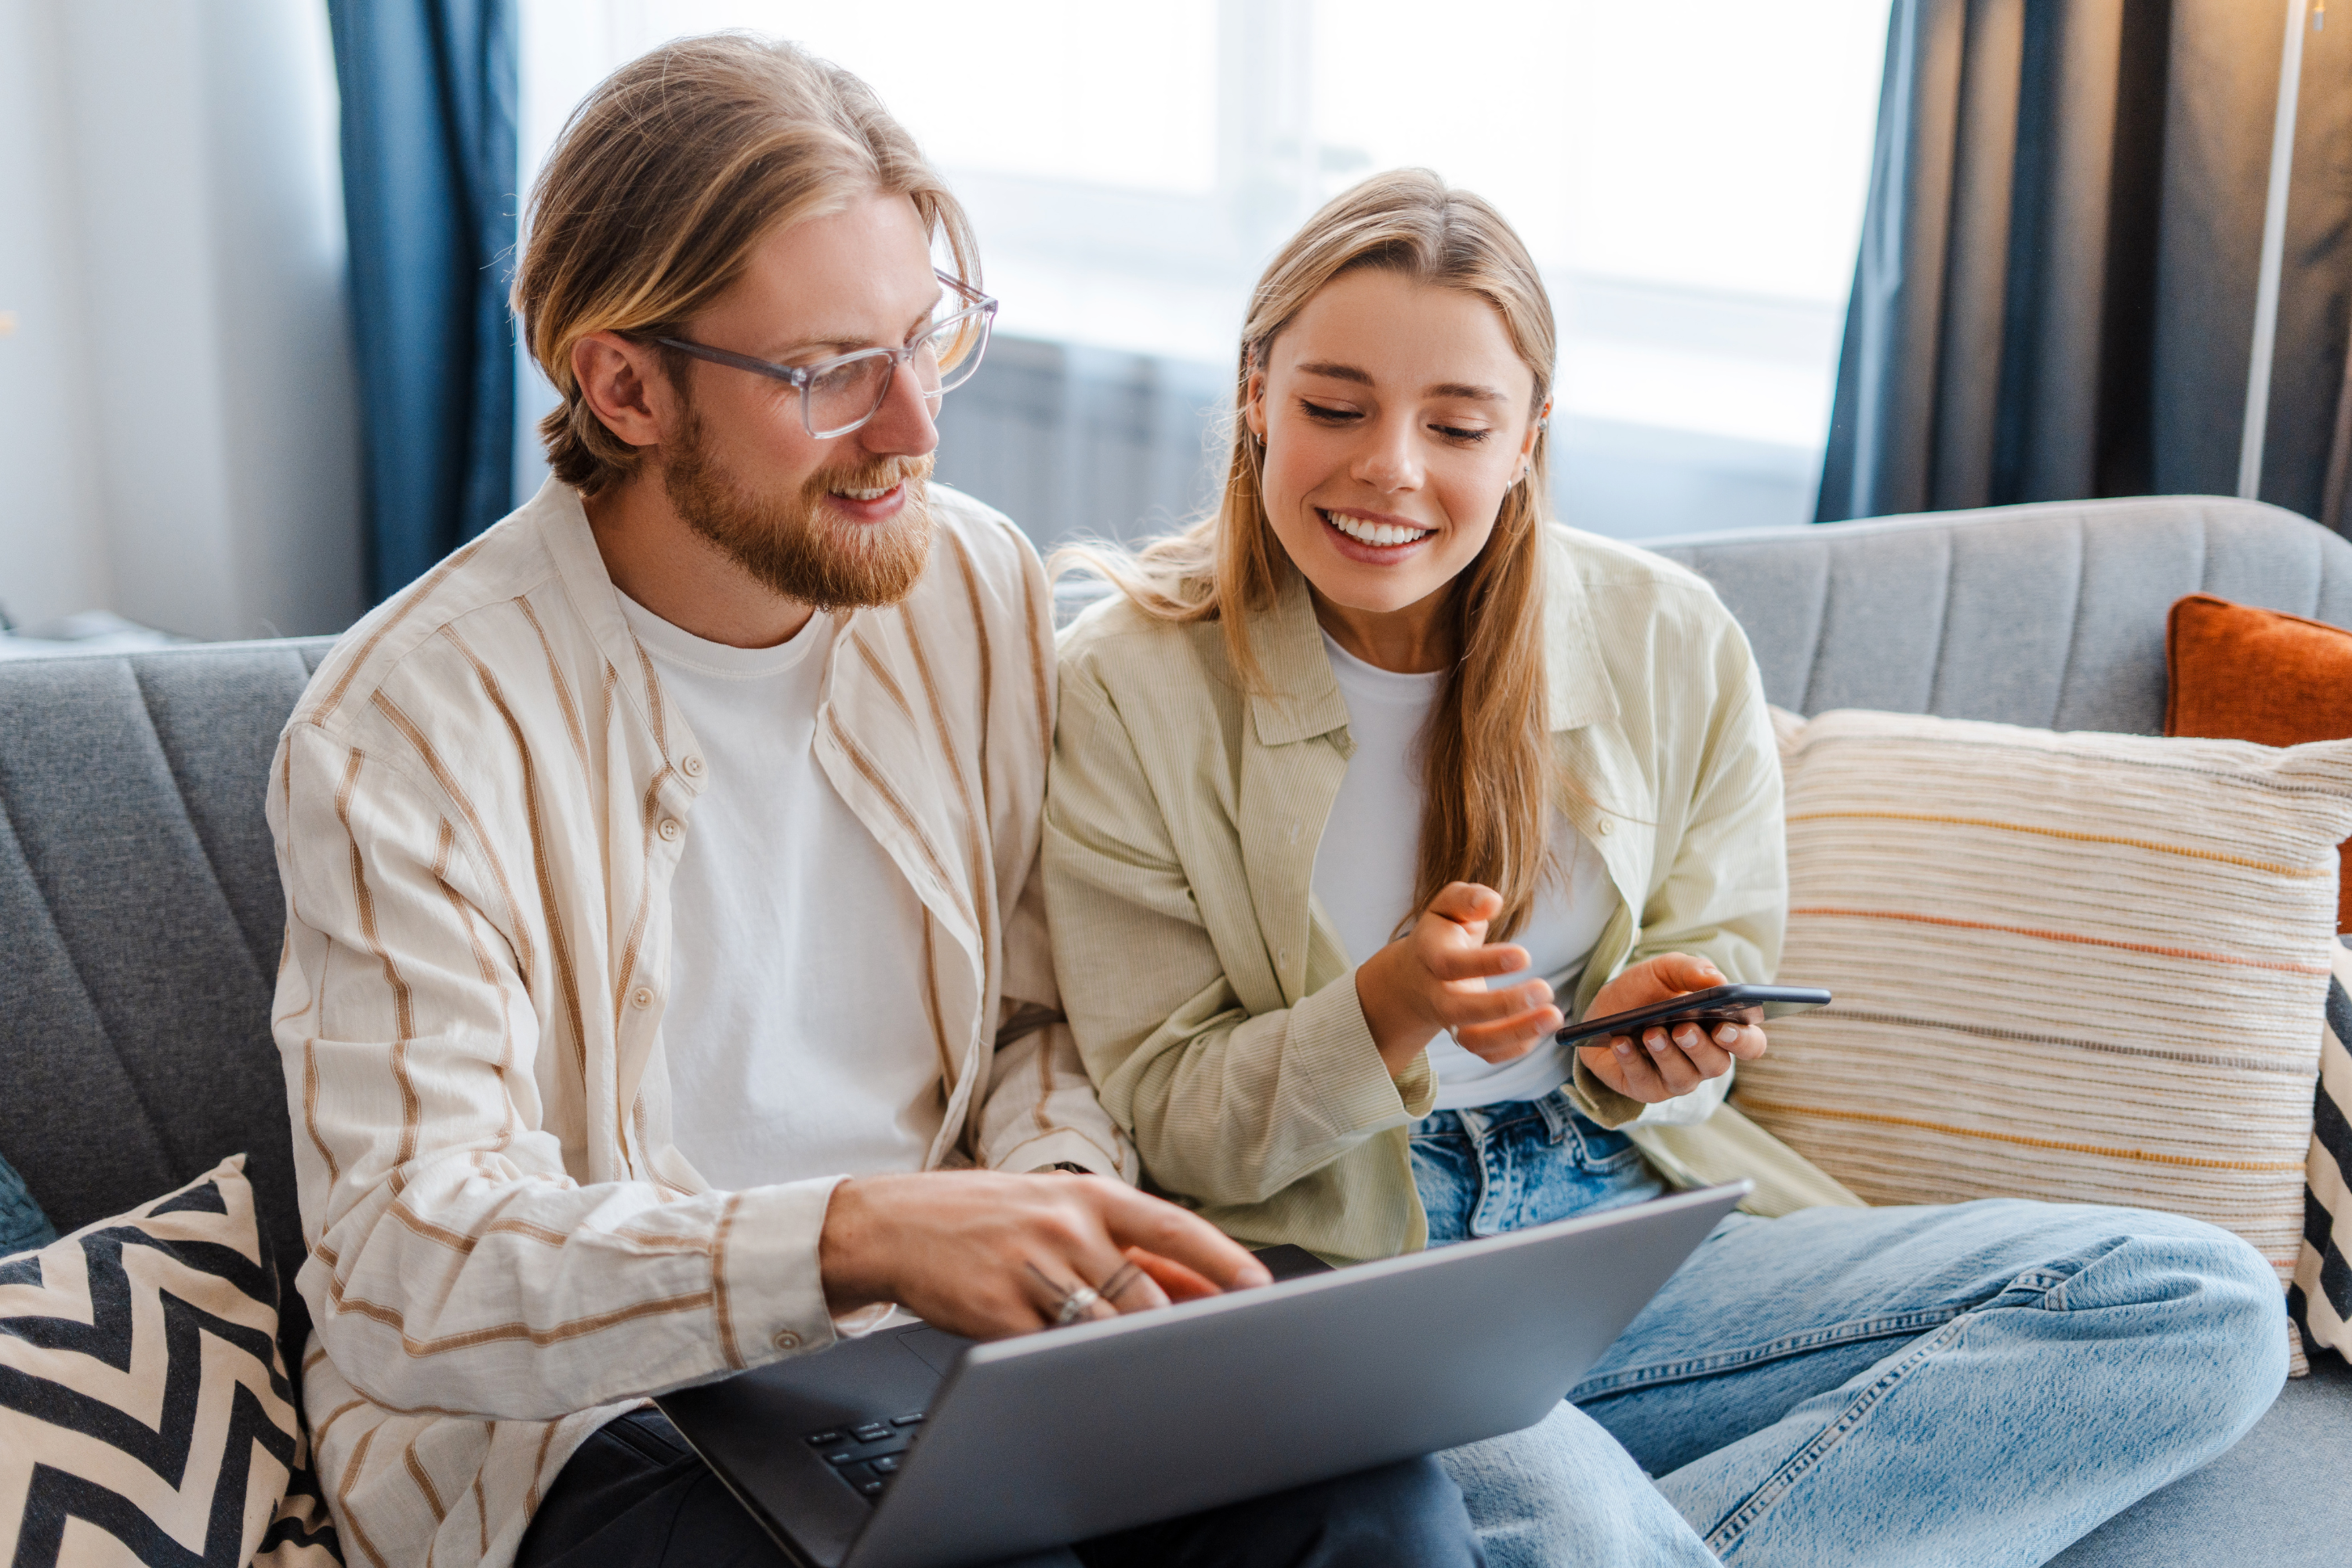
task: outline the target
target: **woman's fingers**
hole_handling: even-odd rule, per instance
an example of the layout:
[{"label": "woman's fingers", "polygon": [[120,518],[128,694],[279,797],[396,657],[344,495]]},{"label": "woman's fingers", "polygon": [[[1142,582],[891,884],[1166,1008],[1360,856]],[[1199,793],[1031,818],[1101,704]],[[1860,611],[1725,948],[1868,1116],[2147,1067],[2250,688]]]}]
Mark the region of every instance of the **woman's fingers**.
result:
[{"label": "woman's fingers", "polygon": [[1495,977],[1521,972],[1530,966],[1530,957],[1523,948],[1511,944],[1490,944],[1479,946],[1441,949],[1429,954],[1426,962],[1433,975],[1447,983]]},{"label": "woman's fingers", "polygon": [[1427,907],[1427,912],[1461,924],[1483,923],[1492,920],[1502,909],[1502,898],[1494,889],[1472,882],[1453,882],[1441,889]]},{"label": "woman's fingers", "polygon": [[1701,1027],[1694,1023],[1675,1027],[1669,1031],[1674,1045],[1703,1079],[1711,1079],[1730,1071],[1735,1058]]},{"label": "woman's fingers", "polygon": [[1696,1087],[1702,1079],[1700,1073],[1663,1027],[1644,1030],[1643,1044],[1651,1062],[1666,1089],[1668,1098],[1677,1097]]},{"label": "woman's fingers", "polygon": [[1549,1007],[1553,998],[1549,984],[1540,980],[1533,980],[1500,989],[1475,988],[1447,992],[1435,998],[1435,1007],[1444,1026],[1452,1029],[1464,1025],[1489,1023]]},{"label": "woman's fingers", "polygon": [[1564,1020],[1558,1009],[1547,1006],[1496,1022],[1455,1028],[1453,1032],[1456,1044],[1489,1063],[1510,1060],[1525,1055],[1544,1038],[1562,1026]]},{"label": "woman's fingers", "polygon": [[1732,1056],[1742,1060],[1753,1060],[1760,1058],[1766,1053],[1769,1045],[1768,1037],[1762,1028],[1753,1026],[1743,1026],[1728,1030],[1729,1038],[1726,1038],[1727,1030],[1717,1029],[1716,1037],[1717,1043]]}]

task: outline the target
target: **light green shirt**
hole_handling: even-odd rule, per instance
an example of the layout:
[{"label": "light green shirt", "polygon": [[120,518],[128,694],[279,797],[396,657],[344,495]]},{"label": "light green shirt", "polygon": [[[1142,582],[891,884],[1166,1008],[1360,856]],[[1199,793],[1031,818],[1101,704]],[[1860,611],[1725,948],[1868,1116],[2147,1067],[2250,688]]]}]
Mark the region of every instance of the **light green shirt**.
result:
[{"label": "light green shirt", "polygon": [[[1250,1246],[1294,1243],[1337,1260],[1386,1257],[1424,1246],[1427,1226],[1411,1173],[1407,1129],[1435,1094],[1425,1054],[1392,1079],[1360,1012],[1351,959],[1309,892],[1314,857],[1351,752],[1347,712],[1303,580],[1291,572],[1276,605],[1249,627],[1267,689],[1247,694],[1230,666],[1217,623],[1170,626],[1117,598],[1090,609],[1060,639],[1061,693],[1043,846],[1047,905],[1065,1008],[1106,1110],[1135,1138],[1150,1181]],[[1660,557],[1555,526],[1547,556],[1544,629],[1550,730],[1570,786],[1557,805],[1601,851],[1618,901],[1566,1009],[1572,1017],[1628,963],[1673,950],[1706,956],[1735,981],[1773,977],[1787,907],[1780,773],[1766,704],[1744,634],[1705,582]],[[1859,1200],[1727,1106],[1693,1126],[1662,1125],[1579,1064],[1569,1095],[1600,1126],[1625,1128],[1665,1177],[1682,1186],[1747,1174],[1759,1182],[1758,1213]]]}]

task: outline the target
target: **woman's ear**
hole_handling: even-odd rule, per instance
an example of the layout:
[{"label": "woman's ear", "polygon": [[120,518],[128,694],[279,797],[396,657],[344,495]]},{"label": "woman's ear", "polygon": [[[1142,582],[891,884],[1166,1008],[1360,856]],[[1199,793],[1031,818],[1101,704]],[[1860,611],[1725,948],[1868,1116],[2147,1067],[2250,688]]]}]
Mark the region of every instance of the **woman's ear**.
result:
[{"label": "woman's ear", "polygon": [[1260,369],[1253,369],[1245,384],[1243,416],[1246,426],[1261,444],[1266,439],[1267,425],[1264,400],[1266,380],[1265,373]]},{"label": "woman's ear", "polygon": [[1537,441],[1547,429],[1552,407],[1551,403],[1548,400],[1537,412],[1536,417],[1532,419],[1523,437],[1520,454],[1521,465],[1513,483],[1528,477],[1532,468],[1532,451]]}]

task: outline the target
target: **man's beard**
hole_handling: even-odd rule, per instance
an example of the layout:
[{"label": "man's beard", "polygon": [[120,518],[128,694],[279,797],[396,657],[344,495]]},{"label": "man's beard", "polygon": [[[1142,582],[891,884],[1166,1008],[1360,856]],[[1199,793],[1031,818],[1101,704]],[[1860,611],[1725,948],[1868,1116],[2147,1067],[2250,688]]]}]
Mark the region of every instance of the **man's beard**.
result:
[{"label": "man's beard", "polygon": [[[932,525],[926,484],[932,458],[881,458],[849,468],[823,469],[805,481],[798,495],[782,500],[751,491],[712,458],[698,416],[689,411],[682,441],[663,469],[664,490],[673,508],[696,533],[719,547],[758,581],[783,596],[824,611],[895,604],[911,591],[929,557]],[[828,492],[885,489],[900,483],[907,489],[902,510],[887,522],[866,524],[834,520],[826,510]]]}]

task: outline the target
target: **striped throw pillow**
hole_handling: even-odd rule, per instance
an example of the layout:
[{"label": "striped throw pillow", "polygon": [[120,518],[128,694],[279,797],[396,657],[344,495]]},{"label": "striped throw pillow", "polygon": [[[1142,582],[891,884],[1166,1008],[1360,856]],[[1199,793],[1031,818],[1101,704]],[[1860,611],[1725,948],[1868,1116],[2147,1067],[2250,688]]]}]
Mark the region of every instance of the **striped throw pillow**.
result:
[{"label": "striped throw pillow", "polygon": [[175,1193],[0,1263],[0,1560],[20,1565],[96,1562],[300,1568],[339,1562],[335,1536],[309,1469],[306,1439],[278,1348],[277,1278],[257,1229],[240,1154]]},{"label": "striped throw pillow", "polygon": [[1940,1203],[2000,1195],[2158,1208],[2200,1217],[2240,1233],[2292,1281],[2305,1245],[2305,1181],[2335,930],[2338,844],[2352,834],[2352,742],[2275,749],[2235,742],[2047,731],[1906,715],[1840,710],[1783,727],[1791,909],[1781,976],[1835,991],[1833,1007],[1775,1024],[1771,1053],[1741,1069],[1735,1102],[1752,1118],[1874,1204]]},{"label": "striped throw pillow", "polygon": [[2314,1105],[2314,1127],[2307,1168],[2303,1242],[2289,1294],[2290,1311],[2309,1343],[2352,1357],[2352,951],[2345,946],[2341,938],[2334,954],[2321,1048],[2320,1080]]}]

